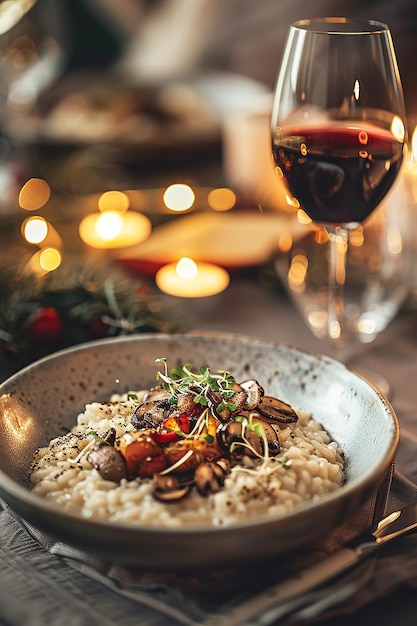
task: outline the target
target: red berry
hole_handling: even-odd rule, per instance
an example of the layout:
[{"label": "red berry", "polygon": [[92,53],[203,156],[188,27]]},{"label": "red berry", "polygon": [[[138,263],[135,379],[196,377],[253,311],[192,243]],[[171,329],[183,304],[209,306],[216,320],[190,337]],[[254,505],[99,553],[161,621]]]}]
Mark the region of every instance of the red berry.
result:
[{"label": "red berry", "polygon": [[108,335],[109,329],[108,325],[99,318],[91,318],[88,323],[88,328],[94,337],[105,337]]},{"label": "red berry", "polygon": [[146,285],[142,285],[136,290],[136,294],[139,296],[146,297],[151,295],[151,289]]},{"label": "red berry", "polygon": [[37,309],[31,316],[27,327],[28,333],[32,338],[45,342],[52,343],[59,339],[63,331],[63,322],[59,314],[55,308],[51,307]]}]

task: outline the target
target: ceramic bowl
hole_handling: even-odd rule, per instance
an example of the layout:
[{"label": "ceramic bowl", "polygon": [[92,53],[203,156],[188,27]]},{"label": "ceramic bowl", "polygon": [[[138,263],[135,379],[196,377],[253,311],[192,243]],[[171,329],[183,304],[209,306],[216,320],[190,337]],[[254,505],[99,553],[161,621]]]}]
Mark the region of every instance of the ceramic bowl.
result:
[{"label": "ceramic bowl", "polygon": [[[337,361],[290,346],[251,337],[216,333],[206,333],[195,335],[174,335],[148,334],[95,341],[56,353],[25,368],[0,385],[0,495],[14,511],[37,529],[70,545],[115,562],[148,567],[209,567],[273,557],[299,549],[323,536],[356,511],[382,484],[392,465],[399,437],[398,421],[390,404],[372,385]],[[73,426],[77,415],[89,401],[109,399],[112,393],[154,386],[156,379],[155,359],[165,356],[170,364],[191,362],[195,367],[204,364],[215,370],[230,370],[238,381],[252,377],[261,381],[268,395],[274,395],[294,406],[311,411],[343,449],[346,456],[347,481],[341,488],[284,516],[249,520],[232,527],[218,528],[211,527],[164,529],[101,522],[66,513],[57,506],[31,492],[28,477],[34,450]]]}]

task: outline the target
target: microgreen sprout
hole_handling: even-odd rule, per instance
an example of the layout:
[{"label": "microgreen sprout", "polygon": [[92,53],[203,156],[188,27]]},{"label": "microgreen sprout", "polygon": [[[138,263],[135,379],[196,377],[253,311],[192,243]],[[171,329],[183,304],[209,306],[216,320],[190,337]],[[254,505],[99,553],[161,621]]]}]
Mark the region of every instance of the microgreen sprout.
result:
[{"label": "microgreen sprout", "polygon": [[282,465],[285,469],[289,469],[292,463],[292,460],[287,457],[289,456],[285,455],[283,457],[279,459]]},{"label": "microgreen sprout", "polygon": [[[163,365],[163,371],[157,371],[157,378],[170,396],[170,403],[174,405],[182,394],[192,394],[194,402],[206,408],[199,417],[192,431],[183,437],[190,439],[202,438],[209,443],[215,442],[215,437],[207,432],[203,432],[205,427],[208,431],[208,421],[210,398],[210,391],[219,394],[221,399],[216,408],[218,413],[228,410],[232,413],[236,411],[236,404],[230,400],[235,393],[234,388],[235,380],[231,372],[220,370],[216,373],[212,373],[208,366],[202,365],[196,373],[190,364],[179,365],[168,371],[167,359],[163,357],[154,361]],[[234,416],[234,420],[242,425],[239,440],[232,442],[230,446],[230,454],[237,448],[244,448],[261,461],[261,466],[256,470],[264,474],[271,474],[278,468],[270,465],[270,455],[267,436],[264,428],[259,421],[253,421],[254,414]],[[261,452],[255,448],[249,437],[249,432],[254,432],[261,440]],[[278,462],[286,469],[290,468],[292,461],[284,455]],[[254,472],[249,468],[239,467],[237,471]],[[183,464],[189,455],[185,455],[175,466]],[[164,472],[172,471],[171,467]]]},{"label": "microgreen sprout", "polygon": [[108,442],[99,435],[96,431],[92,430],[91,430],[86,434],[91,435],[95,438],[94,439],[95,443],[100,444],[108,444]]},{"label": "microgreen sprout", "polygon": [[200,366],[198,372],[193,371],[191,364],[187,363],[183,365],[179,365],[168,371],[167,363],[167,359],[163,357],[156,359],[155,363],[162,363],[164,367],[164,371],[157,371],[157,379],[161,381],[164,388],[170,395],[172,400],[175,402],[181,394],[186,394],[190,393],[194,395],[194,402],[206,407],[209,401],[208,398],[210,392],[220,393],[222,399],[217,410],[221,411],[228,408],[232,411],[236,409],[236,405],[228,400],[235,394],[233,388],[235,381],[233,375],[229,372],[221,370],[216,373],[212,373],[208,367],[204,365]]},{"label": "microgreen sprout", "polygon": [[249,430],[254,432],[262,439],[265,434],[264,429],[260,423],[258,422],[253,423],[253,422],[247,419],[247,417],[238,415],[234,419],[238,422],[242,423],[242,427],[243,426]]},{"label": "microgreen sprout", "polygon": [[[239,416],[235,416],[234,420],[242,425],[241,435],[242,441],[232,443],[230,447],[231,453],[237,446],[242,446],[246,448],[263,461],[263,466],[269,461],[269,450],[267,438],[263,426],[258,422],[252,422],[251,415],[249,420],[246,416],[237,415]],[[255,432],[262,442],[263,454],[260,454],[253,446],[245,435],[246,431]]]},{"label": "microgreen sprout", "polygon": [[228,402],[223,400],[218,404],[217,409],[218,412],[221,413],[227,409],[233,412],[237,409],[236,404],[232,402]]},{"label": "microgreen sprout", "polygon": [[93,439],[81,450],[75,458],[67,458],[67,462],[72,465],[76,465],[80,462],[82,457],[86,456],[90,449],[97,445],[99,443],[108,443],[96,432],[92,430],[87,432],[87,435],[92,435]]},{"label": "microgreen sprout", "polygon": [[127,395],[127,399],[134,402],[138,403],[139,402],[139,398],[137,394],[132,392],[129,392]]}]

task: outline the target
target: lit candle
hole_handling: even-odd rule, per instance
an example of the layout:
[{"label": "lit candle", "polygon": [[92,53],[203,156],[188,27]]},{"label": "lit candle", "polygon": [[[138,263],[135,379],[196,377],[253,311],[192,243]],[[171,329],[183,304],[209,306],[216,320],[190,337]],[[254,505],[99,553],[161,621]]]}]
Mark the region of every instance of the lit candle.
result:
[{"label": "lit candle", "polygon": [[116,191],[106,191],[98,198],[98,206],[99,212],[88,215],[80,222],[79,233],[82,240],[92,247],[104,249],[128,247],[145,241],[150,235],[152,228],[149,218],[141,213],[129,210],[130,199],[124,192]]},{"label": "lit candle", "polygon": [[140,243],[144,241],[149,237],[152,228],[150,220],[144,215],[133,211],[129,211],[122,213],[115,211],[106,211],[103,213],[94,213],[87,216],[81,221],[79,228],[79,233],[82,240],[89,245],[95,248],[106,249],[126,247]]},{"label": "lit candle", "polygon": [[183,257],[176,263],[169,264],[161,268],[156,274],[155,279],[157,286],[166,293],[176,296],[189,298],[206,297],[220,293],[228,287],[230,280],[229,274],[225,269],[213,264],[203,262],[196,264],[191,258]]}]

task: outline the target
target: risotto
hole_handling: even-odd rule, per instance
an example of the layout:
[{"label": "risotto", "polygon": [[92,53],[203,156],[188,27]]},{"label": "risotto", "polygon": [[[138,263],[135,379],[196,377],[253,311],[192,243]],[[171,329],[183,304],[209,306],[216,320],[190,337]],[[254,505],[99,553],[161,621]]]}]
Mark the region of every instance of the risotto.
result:
[{"label": "risotto", "polygon": [[254,380],[237,384],[229,373],[212,374],[205,366],[185,384],[191,371],[188,365],[178,375],[160,374],[161,384],[151,390],[131,392],[113,397],[107,402],[91,402],[79,416],[71,431],[50,441],[49,445],[36,450],[31,471],[34,492],[54,502],[65,510],[87,518],[158,527],[178,527],[203,525],[226,526],[254,517],[284,515],[303,503],[316,499],[340,487],[344,480],[344,459],[342,450],[311,414],[304,410],[296,410],[277,399],[265,395],[262,387]]}]

